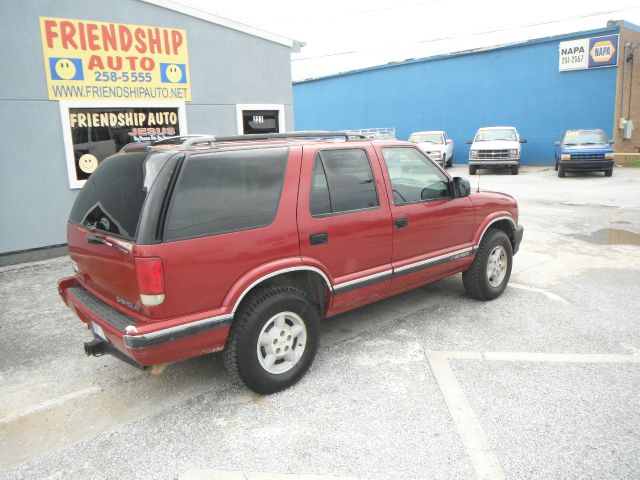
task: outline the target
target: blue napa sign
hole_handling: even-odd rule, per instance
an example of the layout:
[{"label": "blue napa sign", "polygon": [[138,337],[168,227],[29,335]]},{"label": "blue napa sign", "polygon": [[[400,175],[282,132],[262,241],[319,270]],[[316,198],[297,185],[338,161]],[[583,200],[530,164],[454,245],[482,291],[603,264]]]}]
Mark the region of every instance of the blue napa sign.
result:
[{"label": "blue napa sign", "polygon": [[559,71],[581,70],[588,69],[617,66],[619,34],[603,36],[562,42],[559,45]]}]

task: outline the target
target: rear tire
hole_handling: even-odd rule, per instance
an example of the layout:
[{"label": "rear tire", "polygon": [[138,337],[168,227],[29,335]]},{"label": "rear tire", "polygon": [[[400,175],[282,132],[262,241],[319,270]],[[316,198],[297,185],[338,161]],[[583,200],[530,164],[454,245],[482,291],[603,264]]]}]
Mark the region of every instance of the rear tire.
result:
[{"label": "rear tire", "polygon": [[606,177],[611,177],[613,173],[613,169],[611,168],[604,171],[605,178]]},{"label": "rear tire", "polygon": [[512,268],[513,250],[509,238],[504,231],[492,228],[487,231],[481,242],[474,261],[469,269],[462,274],[464,287],[467,294],[473,298],[484,301],[492,300],[500,296],[504,291],[509,281]]},{"label": "rear tire", "polygon": [[469,174],[471,175],[475,175],[476,173],[477,167],[475,166],[469,166]]},{"label": "rear tire", "polygon": [[223,353],[223,357],[226,369],[233,378],[241,381],[249,388],[258,394],[271,394],[285,389],[295,384],[307,371],[314,359],[319,344],[320,316],[317,306],[312,303],[301,290],[289,286],[275,285],[258,290],[246,300],[238,311]]}]

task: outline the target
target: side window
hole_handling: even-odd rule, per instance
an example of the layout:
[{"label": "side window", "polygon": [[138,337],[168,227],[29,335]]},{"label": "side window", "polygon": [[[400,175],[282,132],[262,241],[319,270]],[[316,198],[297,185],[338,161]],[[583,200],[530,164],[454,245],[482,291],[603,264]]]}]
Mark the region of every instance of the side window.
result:
[{"label": "side window", "polygon": [[393,193],[394,203],[399,204],[420,202],[445,198],[451,196],[448,178],[426,157],[415,148],[407,147],[391,147],[382,149],[383,156],[388,169]]},{"label": "side window", "polygon": [[169,241],[224,233],[261,227],[268,225],[275,219],[284,180],[288,151],[287,147],[220,152],[209,154],[192,155],[186,159],[174,191],[167,216],[164,239]]},{"label": "side window", "polygon": [[327,150],[319,152],[315,159],[313,173],[310,206],[312,215],[319,215],[365,209],[379,206],[379,202],[374,179],[368,157],[364,150],[358,149],[341,149],[339,150]]}]

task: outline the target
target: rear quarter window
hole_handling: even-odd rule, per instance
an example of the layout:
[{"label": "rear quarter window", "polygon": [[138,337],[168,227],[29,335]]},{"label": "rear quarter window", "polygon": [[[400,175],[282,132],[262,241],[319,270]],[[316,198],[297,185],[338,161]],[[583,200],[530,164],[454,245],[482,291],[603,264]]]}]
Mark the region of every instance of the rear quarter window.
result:
[{"label": "rear quarter window", "polygon": [[171,155],[166,153],[155,153],[150,155],[146,152],[116,154],[102,161],[97,169],[89,178],[76,199],[70,215],[70,221],[100,231],[131,240],[135,238],[140,217],[147,194],[158,175]]},{"label": "rear quarter window", "polygon": [[275,219],[282,190],[288,155],[288,147],[255,149],[192,155],[186,159],[174,191],[165,226],[164,240],[168,241],[213,235],[268,226]]}]

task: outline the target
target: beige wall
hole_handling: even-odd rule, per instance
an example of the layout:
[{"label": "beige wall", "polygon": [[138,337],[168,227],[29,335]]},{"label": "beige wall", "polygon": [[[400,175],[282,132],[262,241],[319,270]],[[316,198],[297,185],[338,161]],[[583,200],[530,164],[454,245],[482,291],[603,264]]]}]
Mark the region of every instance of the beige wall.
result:
[{"label": "beige wall", "polygon": [[[616,99],[614,122],[614,151],[624,153],[637,153],[640,147],[640,32],[625,27],[623,22],[616,22],[620,27],[619,52]],[[623,131],[618,128],[620,117],[632,119],[634,124],[633,137],[629,140],[622,140]],[[628,42],[634,46],[634,62],[627,62],[625,67],[625,46]],[[629,101],[631,95],[631,106],[629,115]],[[623,83],[623,70],[624,72],[624,90],[622,89]],[[633,83],[632,80],[632,64],[633,66]]]}]

